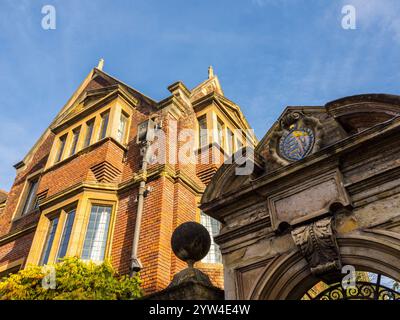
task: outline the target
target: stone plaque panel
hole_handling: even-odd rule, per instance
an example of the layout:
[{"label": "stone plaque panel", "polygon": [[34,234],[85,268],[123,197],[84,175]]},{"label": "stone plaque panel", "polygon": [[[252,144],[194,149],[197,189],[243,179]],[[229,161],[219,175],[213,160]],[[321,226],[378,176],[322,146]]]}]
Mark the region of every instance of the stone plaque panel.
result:
[{"label": "stone plaque panel", "polygon": [[330,206],[334,203],[340,203],[344,206],[350,205],[350,199],[344,187],[341,174],[337,168],[315,177],[307,177],[303,183],[287,187],[276,191],[268,197],[268,205],[271,216],[272,227],[277,230],[282,222],[285,222],[292,226],[325,214],[329,213]]}]

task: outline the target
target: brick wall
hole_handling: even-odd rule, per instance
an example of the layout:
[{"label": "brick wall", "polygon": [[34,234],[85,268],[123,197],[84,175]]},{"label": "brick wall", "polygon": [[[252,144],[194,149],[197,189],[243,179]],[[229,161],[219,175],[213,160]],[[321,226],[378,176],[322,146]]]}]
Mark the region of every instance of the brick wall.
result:
[{"label": "brick wall", "polygon": [[[143,268],[141,272],[146,292],[151,293],[165,288],[176,273],[185,268],[186,264],[176,258],[171,249],[170,241],[173,230],[183,222],[198,220],[197,201],[202,194],[193,190],[180,179],[176,179],[165,172],[161,172],[154,177],[148,179],[147,185],[153,189],[145,199],[138,252]],[[110,138],[99,142],[44,172],[39,183],[38,193],[47,192],[47,199],[83,182],[96,182],[91,167],[106,161],[121,172],[114,184],[116,188],[133,179],[140,171],[142,158],[139,147],[136,143],[137,125],[148,118],[149,114],[156,110],[146,105],[141,98],[140,104],[133,112],[127,147],[123,148]],[[17,207],[27,177],[45,166],[55,136],[51,132],[37,149],[28,164],[17,176],[9,194],[6,206],[0,214],[0,266],[27,256],[32,242],[34,229],[12,241],[1,244],[2,239],[13,233],[35,225],[41,212],[35,212],[12,222],[12,217]],[[138,184],[134,184],[118,191],[118,203],[111,250],[111,259],[113,265],[119,273],[124,274],[129,272],[133,235],[136,217]],[[180,130],[195,128],[196,115],[190,110],[177,123],[177,131],[169,132],[168,124],[173,121],[173,116],[159,109],[158,114],[162,118],[165,132],[167,137],[171,134],[177,139]],[[199,172],[209,168],[215,171],[218,165],[177,164],[173,166],[174,174],[183,174],[201,188],[206,187],[199,177]],[[209,275],[213,283],[218,286],[223,287],[222,265],[209,265],[199,264],[200,268]],[[167,141],[167,160],[170,153],[174,153],[178,160],[177,149]],[[149,165],[149,171],[156,169],[163,171],[162,164]],[[99,80],[91,86],[95,89],[104,85]],[[177,144],[181,146],[186,142],[182,141]]]}]

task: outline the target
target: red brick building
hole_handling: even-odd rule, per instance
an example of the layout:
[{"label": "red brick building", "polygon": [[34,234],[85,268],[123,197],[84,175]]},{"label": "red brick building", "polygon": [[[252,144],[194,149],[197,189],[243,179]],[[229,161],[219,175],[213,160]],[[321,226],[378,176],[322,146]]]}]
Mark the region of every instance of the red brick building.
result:
[{"label": "red brick building", "polygon": [[[218,79],[210,67],[208,79],[190,91],[181,81],[168,86],[171,95],[161,101],[157,102],[102,71],[100,67],[92,70],[22,161],[15,165],[17,172],[14,183],[9,193],[0,192],[0,276],[13,272],[30,264],[42,264],[53,263],[65,256],[78,256],[85,260],[101,261],[108,258],[119,273],[130,273],[133,257],[140,261],[145,290],[149,293],[166,287],[174,274],[184,267],[184,263],[175,257],[170,247],[170,238],[173,231],[179,224],[189,220],[202,221],[210,230],[218,228],[218,224],[209,217],[202,214],[198,208],[199,201],[207,183],[224,159],[245,144],[254,144],[256,139],[251,133],[236,130],[250,128],[238,106],[224,96]],[[143,166],[143,148],[138,142],[138,126],[144,122],[152,125],[151,132],[162,133],[167,137],[164,142],[157,137],[152,143],[165,148],[154,152],[149,158],[147,168]],[[217,246],[213,244],[208,257],[196,265],[209,274],[214,285],[223,286],[222,266]],[[180,161],[180,151],[191,138],[194,148],[187,154],[194,155],[195,161]],[[139,204],[142,200],[141,223],[137,223]],[[138,235],[138,248],[134,250],[134,232]],[[186,129],[191,129],[195,135],[183,134]],[[138,194],[141,185],[143,193]]]}]

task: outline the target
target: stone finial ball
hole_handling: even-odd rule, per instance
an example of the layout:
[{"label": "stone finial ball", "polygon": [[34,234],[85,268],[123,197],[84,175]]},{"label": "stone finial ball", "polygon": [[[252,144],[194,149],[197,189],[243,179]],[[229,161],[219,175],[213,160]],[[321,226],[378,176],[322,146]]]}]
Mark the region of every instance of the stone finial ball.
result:
[{"label": "stone finial ball", "polygon": [[206,256],[210,248],[211,243],[211,239],[208,230],[202,225],[198,223],[194,222],[187,222],[178,226],[174,231],[172,235],[171,242],[172,249],[176,256],[180,259],[189,263],[189,265],[197,261],[199,261]]}]

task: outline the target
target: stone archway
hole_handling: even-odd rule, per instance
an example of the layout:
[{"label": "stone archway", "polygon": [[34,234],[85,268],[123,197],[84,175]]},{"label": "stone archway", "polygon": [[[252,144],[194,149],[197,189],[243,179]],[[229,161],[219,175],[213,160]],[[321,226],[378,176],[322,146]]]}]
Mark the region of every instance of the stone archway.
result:
[{"label": "stone archway", "polygon": [[281,115],[254,149],[255,169],[251,176],[239,176],[235,174],[236,163],[226,164],[219,169],[206,189],[202,199],[201,210],[219,221],[223,227],[215,240],[220,247],[223,256],[226,299],[299,299],[308,289],[321,280],[330,285],[342,278],[342,265],[352,265],[357,269],[384,275],[396,280],[400,280],[400,161],[400,96],[367,94],[339,99],[320,107],[287,107]]},{"label": "stone archway", "polygon": [[[342,235],[337,237],[343,266],[344,265],[352,265],[358,270],[366,270],[387,276],[398,281],[400,278],[400,239],[397,233],[386,231],[381,231],[369,231],[359,232],[355,234]],[[286,255],[282,255],[270,263],[265,269],[258,279],[249,297],[251,299],[272,300],[277,299],[281,300],[288,299],[296,300],[301,298],[310,288],[321,280],[311,274],[309,267],[306,261],[297,250]]]}]

